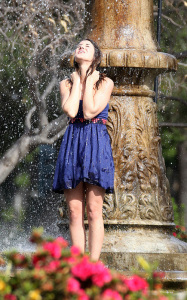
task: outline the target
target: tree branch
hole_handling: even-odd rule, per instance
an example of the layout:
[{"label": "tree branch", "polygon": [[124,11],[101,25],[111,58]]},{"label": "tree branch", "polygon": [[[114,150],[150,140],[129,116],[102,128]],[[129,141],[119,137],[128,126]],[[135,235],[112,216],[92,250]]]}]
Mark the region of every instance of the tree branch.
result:
[{"label": "tree branch", "polygon": [[167,96],[163,94],[161,94],[157,97],[160,99],[172,100],[180,102],[185,105],[187,106],[187,101],[186,101],[183,99],[176,97],[171,96]]},{"label": "tree branch", "polygon": [[160,124],[159,122],[159,127],[174,127],[183,128],[187,128],[187,123],[175,123],[165,122],[161,122]]},{"label": "tree branch", "polygon": [[46,104],[45,100],[47,97],[52,91],[57,82],[57,79],[54,75],[51,81],[48,85],[41,97],[41,101],[44,103],[45,101],[45,105],[43,106],[46,106]]},{"label": "tree branch", "polygon": [[171,18],[166,15],[162,14],[162,17],[169,21],[170,22],[174,25],[180,28],[183,27],[179,24],[178,24]]},{"label": "tree branch", "polygon": [[182,59],[187,58],[187,50],[180,52],[176,52],[170,53],[173,55],[178,59]]},{"label": "tree branch", "polygon": [[31,118],[33,114],[36,110],[36,106],[33,106],[29,111],[25,119],[25,133],[29,133],[31,129]]},{"label": "tree branch", "polygon": [[[30,136],[29,135],[24,133],[13,145],[11,148],[9,148],[0,160],[0,183],[2,183],[8,176],[16,166],[18,163],[20,161],[32,150],[41,144],[51,144],[55,142],[58,138],[62,137],[66,129],[67,122],[67,118],[64,115],[61,116],[47,125],[39,134]],[[26,118],[30,118],[28,117],[31,116],[31,112],[34,111],[34,106],[30,111]],[[55,124],[56,121],[56,126]],[[49,138],[47,137],[50,136]]]}]

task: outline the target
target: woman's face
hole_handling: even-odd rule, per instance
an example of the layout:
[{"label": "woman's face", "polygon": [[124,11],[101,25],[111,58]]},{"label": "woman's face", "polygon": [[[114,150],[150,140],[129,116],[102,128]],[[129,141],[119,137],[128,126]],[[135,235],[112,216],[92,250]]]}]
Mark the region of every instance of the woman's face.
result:
[{"label": "woman's face", "polygon": [[94,58],[94,54],[95,52],[93,44],[90,41],[86,40],[82,40],[78,45],[75,51],[75,59],[77,63],[81,62],[82,61],[89,61],[90,63],[92,62]]}]

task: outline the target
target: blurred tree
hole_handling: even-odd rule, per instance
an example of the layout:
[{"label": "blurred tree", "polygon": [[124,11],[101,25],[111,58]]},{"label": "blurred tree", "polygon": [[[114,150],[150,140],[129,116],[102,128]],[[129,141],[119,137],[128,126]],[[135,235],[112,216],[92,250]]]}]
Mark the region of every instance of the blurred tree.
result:
[{"label": "blurred tree", "polygon": [[40,1],[36,0],[31,1],[13,0],[2,0],[0,8],[0,38],[1,44],[0,48],[1,52],[0,65],[0,82],[1,94],[0,101],[1,107],[0,115],[1,137],[2,145],[0,150],[2,157],[0,161],[0,183],[4,181],[21,159],[40,144],[51,144],[64,134],[66,123],[66,119],[65,115],[61,113],[58,97],[58,83],[64,76],[64,71],[61,67],[61,62],[63,58],[70,54],[73,46],[79,37],[83,25],[84,1],[80,0],[60,1],[56,0],[50,1],[44,0]]}]

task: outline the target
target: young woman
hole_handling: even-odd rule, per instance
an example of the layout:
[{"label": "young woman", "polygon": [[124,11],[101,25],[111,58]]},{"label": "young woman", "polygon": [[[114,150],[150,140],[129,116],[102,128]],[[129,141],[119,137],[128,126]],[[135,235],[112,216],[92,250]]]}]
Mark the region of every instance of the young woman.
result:
[{"label": "young woman", "polygon": [[99,259],[103,241],[104,233],[104,228],[102,214],[102,206],[105,193],[114,193],[114,166],[110,141],[106,126],[108,114],[109,101],[114,85],[112,80],[97,71],[97,68],[101,61],[101,52],[96,43],[88,38],[80,42],[75,50],[74,61],[75,70],[71,75],[71,79],[66,79],[60,82],[60,89],[62,108],[67,115],[69,120],[69,124],[63,137],[61,146],[57,161],[54,177],[53,187],[53,191],[59,193],[64,193],[68,205],[69,213],[69,222],[72,244],[79,247],[84,253],[86,241],[84,224],[85,198],[86,198],[87,215],[89,226],[89,246],[90,258],[95,261]]}]

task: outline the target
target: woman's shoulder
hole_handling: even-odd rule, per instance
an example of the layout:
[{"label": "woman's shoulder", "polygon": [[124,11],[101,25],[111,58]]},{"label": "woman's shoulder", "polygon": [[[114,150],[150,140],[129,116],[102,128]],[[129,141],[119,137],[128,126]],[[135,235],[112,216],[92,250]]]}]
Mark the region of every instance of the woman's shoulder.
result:
[{"label": "woman's shoulder", "polygon": [[106,76],[105,76],[103,80],[101,81],[100,88],[103,89],[113,89],[114,85],[114,83],[112,79]]},{"label": "woman's shoulder", "polygon": [[106,76],[105,79],[107,83],[107,84],[115,86],[114,85],[114,83],[112,79]]}]

